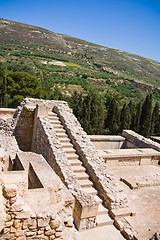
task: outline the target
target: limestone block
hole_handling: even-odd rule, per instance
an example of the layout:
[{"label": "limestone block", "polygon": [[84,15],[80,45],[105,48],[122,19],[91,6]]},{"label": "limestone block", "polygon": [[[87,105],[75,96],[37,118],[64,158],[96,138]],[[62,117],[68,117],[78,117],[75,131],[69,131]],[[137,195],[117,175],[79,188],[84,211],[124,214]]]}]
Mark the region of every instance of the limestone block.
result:
[{"label": "limestone block", "polygon": [[28,222],[29,220],[28,219],[24,219],[22,224],[22,228],[23,230],[28,228]]},{"label": "limestone block", "polygon": [[11,227],[13,225],[13,221],[10,221],[5,223],[5,227]]},{"label": "limestone block", "polygon": [[[11,186],[11,193],[9,193],[8,198],[14,198],[16,195],[17,192],[24,200],[26,196],[28,191],[28,173],[24,171],[7,171],[9,172],[4,172],[0,173],[0,179],[1,177],[3,184],[4,182],[4,186]],[[13,191],[12,188],[12,183],[13,185]]]},{"label": "limestone block", "polygon": [[[5,204],[4,199],[2,195],[2,187],[0,184],[0,233],[1,231],[4,227],[5,223],[7,219],[7,217],[6,219],[7,215],[4,208],[4,202]],[[9,220],[11,220],[10,218]]]},{"label": "limestone block", "polygon": [[36,219],[32,219],[32,218],[28,220],[28,225],[29,229],[36,229],[37,228],[37,224]]},{"label": "limestone block", "polygon": [[10,229],[10,233],[15,233],[17,231],[15,227],[11,227]]},{"label": "limestone block", "polygon": [[35,235],[36,235],[36,233],[32,231],[28,231],[27,233],[26,231],[26,235],[25,233],[26,237],[31,237]]},{"label": "limestone block", "polygon": [[49,229],[51,230],[45,231],[44,235],[45,233],[45,236],[50,236],[55,234],[55,230],[53,229]]},{"label": "limestone block", "polygon": [[56,238],[55,235],[51,235],[53,236],[50,236],[49,240],[54,240]]},{"label": "limestone block", "polygon": [[56,232],[55,234],[56,238],[60,238],[62,235],[62,233],[60,232]]},{"label": "limestone block", "polygon": [[50,222],[50,226],[52,229],[56,229],[57,228],[61,225],[61,221],[58,219],[54,219],[56,220],[51,220]]},{"label": "limestone block", "polygon": [[48,225],[48,221],[46,219],[42,218],[41,218],[37,220],[37,225],[39,228],[44,227],[46,227]]},{"label": "limestone block", "polygon": [[3,188],[3,196],[7,198],[11,198],[16,196],[17,192],[17,186],[14,184],[5,184]]},{"label": "limestone block", "polygon": [[66,227],[73,227],[73,218],[70,218],[66,223]]},{"label": "limestone block", "polygon": [[23,236],[24,234],[23,230],[17,230],[15,233],[15,237],[17,238]]},{"label": "limestone block", "polygon": [[20,220],[19,219],[15,219],[17,220],[14,220],[13,226],[17,229],[18,228],[22,226],[22,224]]},{"label": "limestone block", "polygon": [[16,202],[15,203],[11,205],[9,210],[13,212],[22,212],[24,208],[24,206],[22,202],[18,201]]},{"label": "limestone block", "polygon": [[86,218],[96,216],[98,211],[98,205],[97,203],[93,204],[90,200],[90,203],[85,202],[85,197],[84,200],[81,200],[76,198],[75,201],[75,206],[74,210],[79,217],[79,218],[83,219],[81,218]]},{"label": "limestone block", "polygon": [[30,216],[30,211],[25,211],[23,212],[17,212],[15,216],[15,219],[28,219]]}]

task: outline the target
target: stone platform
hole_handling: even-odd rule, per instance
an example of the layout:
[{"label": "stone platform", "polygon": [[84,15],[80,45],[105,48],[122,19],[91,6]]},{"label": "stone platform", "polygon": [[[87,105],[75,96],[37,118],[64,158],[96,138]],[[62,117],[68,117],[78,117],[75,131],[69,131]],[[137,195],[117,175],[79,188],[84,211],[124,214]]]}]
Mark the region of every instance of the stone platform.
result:
[{"label": "stone platform", "polygon": [[98,152],[103,159],[104,159],[108,166],[112,166],[131,165],[146,165],[156,163],[160,160],[160,152],[157,151],[151,148],[142,148],[138,149],[117,149],[111,150],[113,149],[103,150],[98,150]]}]

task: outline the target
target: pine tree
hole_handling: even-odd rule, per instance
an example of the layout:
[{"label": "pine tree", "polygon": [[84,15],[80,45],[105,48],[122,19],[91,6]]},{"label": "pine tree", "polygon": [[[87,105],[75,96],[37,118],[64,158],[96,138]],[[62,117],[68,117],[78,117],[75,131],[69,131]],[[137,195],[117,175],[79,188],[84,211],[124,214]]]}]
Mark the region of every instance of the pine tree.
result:
[{"label": "pine tree", "polygon": [[149,137],[150,136],[151,124],[151,117],[152,101],[152,94],[148,94],[150,95],[147,95],[143,104],[142,109],[140,121],[140,134],[146,137]]}]

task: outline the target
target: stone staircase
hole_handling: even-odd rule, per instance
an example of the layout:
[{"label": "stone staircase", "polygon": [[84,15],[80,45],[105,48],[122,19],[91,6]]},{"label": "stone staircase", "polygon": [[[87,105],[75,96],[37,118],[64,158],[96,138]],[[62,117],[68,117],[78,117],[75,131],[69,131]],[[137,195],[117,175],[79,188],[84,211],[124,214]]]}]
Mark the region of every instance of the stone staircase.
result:
[{"label": "stone staircase", "polygon": [[78,180],[80,185],[85,193],[92,195],[99,204],[98,210],[98,214],[96,218],[96,223],[97,227],[100,226],[111,225],[113,224],[113,220],[109,217],[108,210],[105,206],[103,206],[101,198],[98,196],[98,192],[94,187],[94,185],[92,181],[87,173],[86,169],[83,165],[83,163],[76,152],[73,145],[70,140],[61,122],[56,114],[52,112],[48,112],[48,118],[53,126],[55,132],[59,139],[67,158],[70,163],[73,170]]}]

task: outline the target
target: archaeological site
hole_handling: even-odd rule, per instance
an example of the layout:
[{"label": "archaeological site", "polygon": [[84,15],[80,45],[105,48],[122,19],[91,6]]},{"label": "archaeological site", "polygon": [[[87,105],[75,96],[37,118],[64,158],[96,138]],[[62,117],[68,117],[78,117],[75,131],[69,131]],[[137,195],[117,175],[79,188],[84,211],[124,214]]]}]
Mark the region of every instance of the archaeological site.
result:
[{"label": "archaeological site", "polygon": [[10,240],[41,239],[51,240],[55,239],[74,240],[121,240],[125,239],[152,240],[160,239],[160,206],[159,202],[160,190],[160,143],[146,138],[130,130],[123,130],[122,136],[87,135],[66,102],[60,101],[25,98],[16,109],[0,109],[0,239]]}]

